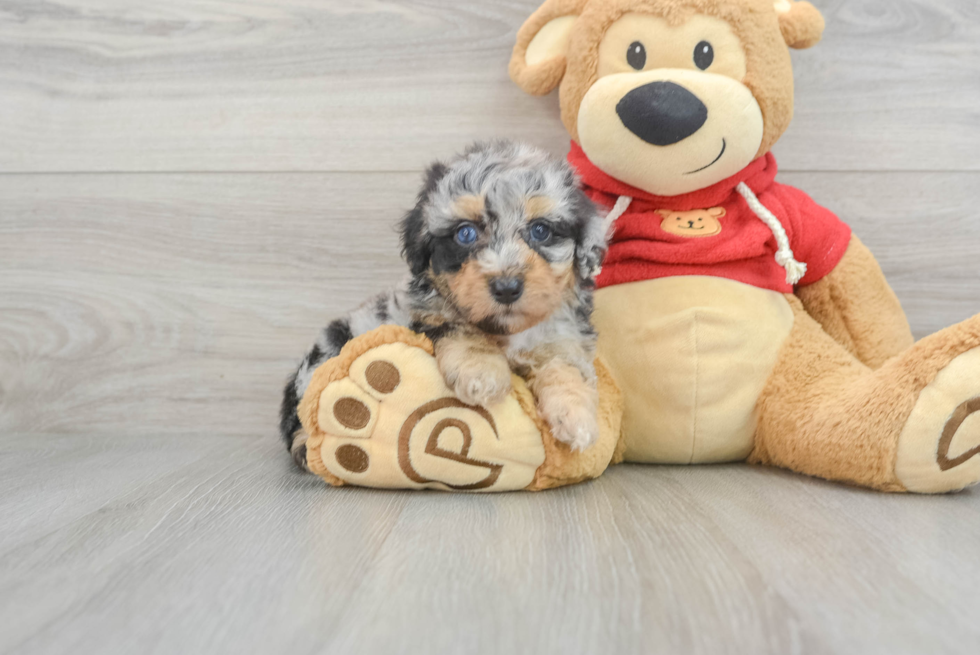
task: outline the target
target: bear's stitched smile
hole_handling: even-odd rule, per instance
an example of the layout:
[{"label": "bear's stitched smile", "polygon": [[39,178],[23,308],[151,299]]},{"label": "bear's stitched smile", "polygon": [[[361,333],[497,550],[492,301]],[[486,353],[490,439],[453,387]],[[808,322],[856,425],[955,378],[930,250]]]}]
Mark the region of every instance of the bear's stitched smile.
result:
[{"label": "bear's stitched smile", "polygon": [[683,174],[686,175],[691,175],[705,170],[709,168],[718,162],[722,158],[726,151],[727,147],[727,142],[725,138],[722,138],[722,147],[721,151],[717,157],[709,164],[703,167],[693,171]]}]

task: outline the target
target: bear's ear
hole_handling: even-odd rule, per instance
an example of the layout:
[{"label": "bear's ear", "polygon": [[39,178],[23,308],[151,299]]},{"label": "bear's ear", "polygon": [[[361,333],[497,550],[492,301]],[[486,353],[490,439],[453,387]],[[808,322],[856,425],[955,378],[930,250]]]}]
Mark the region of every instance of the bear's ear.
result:
[{"label": "bear's ear", "polygon": [[791,0],[775,0],[775,8],[779,18],[780,30],[787,45],[795,49],[805,49],[814,46],[821,40],[825,25],[825,21],[821,13],[810,2]]},{"label": "bear's ear", "polygon": [[573,26],[588,0],[547,0],[525,23],[518,32],[509,68],[511,79],[523,90],[532,95],[544,95],[555,89],[562,80],[566,68],[569,39]]}]

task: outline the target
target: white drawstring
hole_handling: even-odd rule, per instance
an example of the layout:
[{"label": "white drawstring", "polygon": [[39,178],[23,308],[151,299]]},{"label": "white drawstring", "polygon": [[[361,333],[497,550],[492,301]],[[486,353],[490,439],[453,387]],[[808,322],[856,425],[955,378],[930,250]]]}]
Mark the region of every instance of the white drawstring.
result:
[{"label": "white drawstring", "polygon": [[604,228],[603,232],[607,240],[611,239],[615,221],[619,219],[628,209],[633,199],[627,196],[620,196],[613,207],[607,215],[604,221]]},{"label": "white drawstring", "polygon": [[[620,196],[613,207],[603,221],[603,232],[605,243],[608,244],[612,238],[615,221],[619,219],[628,209],[633,199],[627,196]],[[602,270],[601,262],[593,267],[589,272],[588,277],[593,280],[601,274]]]},{"label": "white drawstring", "polygon": [[[796,260],[784,228],[777,217],[764,206],[747,184],[742,182],[736,188],[756,216],[769,227],[776,239],[778,248],[775,258],[778,264],[786,270],[787,274],[786,279],[787,283],[794,286],[806,275],[807,265]],[[604,229],[607,239],[611,238],[614,224],[628,209],[633,199],[627,196],[620,196],[614,206],[606,217],[604,223]]]},{"label": "white drawstring", "polygon": [[796,260],[790,245],[788,237],[779,219],[762,204],[748,185],[742,182],[736,188],[759,219],[767,225],[776,238],[778,248],[775,258],[777,262],[786,269],[787,274],[786,279],[787,283],[794,286],[806,275],[807,265]]}]

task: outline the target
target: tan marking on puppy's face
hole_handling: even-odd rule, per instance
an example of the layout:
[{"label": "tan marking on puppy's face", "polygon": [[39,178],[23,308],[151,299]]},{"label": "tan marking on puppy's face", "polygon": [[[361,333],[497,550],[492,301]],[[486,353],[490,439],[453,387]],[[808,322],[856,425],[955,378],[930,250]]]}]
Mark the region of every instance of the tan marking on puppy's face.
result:
[{"label": "tan marking on puppy's face", "polygon": [[481,220],[485,210],[485,199],[480,196],[469,195],[457,198],[453,205],[453,210],[456,217],[468,220],[474,222],[478,222]]},{"label": "tan marking on puppy's face", "polygon": [[565,291],[572,288],[574,284],[574,276],[570,268],[558,273],[554,267],[532,250],[528,249],[524,277],[524,294],[515,306],[518,316],[511,318],[507,324],[512,327],[511,332],[516,333],[530,328],[552,315],[564,302]]},{"label": "tan marking on puppy's face", "polygon": [[459,271],[453,274],[445,274],[439,277],[444,278],[450,301],[464,312],[469,323],[478,323],[494,316],[499,310],[499,305],[494,300],[489,289],[489,277],[481,269],[480,264],[473,259],[463,264]]},{"label": "tan marking on puppy's face", "polygon": [[726,215],[726,210],[720,207],[704,210],[698,210],[682,212],[677,212],[666,210],[658,210],[657,213],[664,217],[661,226],[667,233],[682,237],[695,238],[713,236],[722,233],[722,226],[719,219]]},{"label": "tan marking on puppy's face", "polygon": [[464,313],[468,322],[474,324],[489,321],[498,326],[506,333],[515,334],[533,327],[553,314],[565,300],[565,292],[574,288],[575,280],[571,266],[555,267],[528,246],[521,246],[522,265],[507,274],[522,278],[524,285],[523,294],[517,302],[506,306],[495,301],[490,290],[490,282],[497,275],[485,273],[477,260],[467,261],[455,274],[443,274],[434,278],[437,289]]},{"label": "tan marking on puppy's face", "polygon": [[739,172],[756,157],[764,135],[763,113],[751,90],[743,82],[747,72],[747,57],[741,42],[728,22],[712,16],[696,14],[678,24],[650,14],[627,13],[611,25],[599,45],[597,79],[583,98],[578,115],[579,143],[592,162],[614,177],[656,195],[673,196],[707,187]]},{"label": "tan marking on puppy's face", "polygon": [[525,217],[528,222],[544,217],[551,213],[555,208],[555,202],[550,198],[543,196],[529,197],[525,204]]}]

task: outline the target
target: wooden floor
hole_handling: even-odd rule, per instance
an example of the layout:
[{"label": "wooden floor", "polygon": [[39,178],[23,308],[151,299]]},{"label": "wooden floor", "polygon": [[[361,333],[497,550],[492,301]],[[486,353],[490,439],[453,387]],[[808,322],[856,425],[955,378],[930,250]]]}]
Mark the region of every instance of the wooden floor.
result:
[{"label": "wooden floor", "polygon": [[[506,65],[514,34],[536,0],[0,0],[0,652],[5,653],[890,653],[980,653],[980,489],[948,497],[889,497],[750,466],[618,467],[593,484],[537,495],[472,496],[329,489],[292,471],[274,433],[276,404],[283,380],[323,322],[401,275],[393,223],[411,203],[424,165],[485,136],[520,137],[561,153],[568,147],[553,98],[526,98],[507,80]],[[801,187],[847,220],[878,256],[920,337],[980,311],[980,5],[973,0],[812,0],[828,17],[827,39],[817,50],[795,54],[798,108],[795,124],[777,147],[782,181]]]}]

